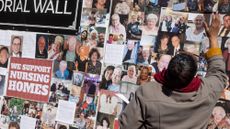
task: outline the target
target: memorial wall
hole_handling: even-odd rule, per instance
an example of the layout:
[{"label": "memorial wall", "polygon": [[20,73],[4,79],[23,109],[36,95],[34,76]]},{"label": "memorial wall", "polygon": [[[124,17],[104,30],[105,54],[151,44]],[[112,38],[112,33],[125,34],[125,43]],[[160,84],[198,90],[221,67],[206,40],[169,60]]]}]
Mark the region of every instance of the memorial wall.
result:
[{"label": "memorial wall", "polygon": [[[14,124],[18,125],[22,129],[119,129],[118,116],[125,108],[128,103],[134,98],[136,90],[140,87],[151,81],[155,81],[153,76],[164,69],[166,69],[171,58],[182,51],[186,51],[191,53],[197,57],[198,72],[196,76],[205,77],[207,68],[207,62],[204,56],[209,47],[209,42],[203,24],[205,21],[210,25],[211,13],[218,11],[221,16],[221,26],[218,39],[219,46],[222,50],[226,66],[227,75],[230,76],[230,0],[181,0],[177,1],[169,0],[85,0],[81,1],[75,0],[0,0],[0,129],[8,129],[9,125]],[[230,89],[228,83],[213,111],[212,115],[209,121],[208,129],[221,128],[230,128]]]}]

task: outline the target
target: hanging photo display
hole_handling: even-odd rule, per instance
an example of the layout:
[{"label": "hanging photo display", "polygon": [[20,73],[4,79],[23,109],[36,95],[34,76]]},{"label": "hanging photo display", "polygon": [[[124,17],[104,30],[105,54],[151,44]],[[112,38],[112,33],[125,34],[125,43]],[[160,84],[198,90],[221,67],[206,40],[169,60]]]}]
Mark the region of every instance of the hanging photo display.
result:
[{"label": "hanging photo display", "polygon": [[[85,0],[81,1],[82,7],[78,9],[79,1],[73,0],[0,0],[0,16],[3,17],[0,21],[0,25],[8,25],[12,27],[22,25],[26,27],[57,28],[61,29],[74,30],[79,29],[76,25],[76,20],[80,21],[79,33],[72,35],[66,35],[66,33],[52,32],[52,33],[37,31],[32,32],[11,30],[12,28],[5,30],[0,30],[0,126],[1,129],[8,129],[8,126],[13,123],[24,129],[119,129],[119,116],[125,109],[129,102],[135,98],[136,90],[144,86],[149,82],[155,81],[154,75],[162,71],[167,68],[171,59],[181,52],[188,52],[197,57],[197,72],[196,76],[205,77],[207,70],[207,62],[205,55],[209,48],[209,41],[202,22],[210,23],[211,18],[211,13],[216,11],[220,12],[221,20],[221,28],[218,34],[218,43],[223,53],[224,60],[226,64],[226,73],[230,78],[230,46],[229,15],[230,5],[224,0],[215,1],[209,0],[200,1],[196,0],[186,0],[182,1],[164,0],[153,1],[145,0]],[[222,94],[220,99],[214,108],[211,118],[207,118],[208,123],[208,129],[221,128],[230,128],[229,119],[229,113],[230,89],[228,84]],[[76,13],[80,10],[82,11],[79,17]],[[219,120],[217,114],[222,114]]]}]

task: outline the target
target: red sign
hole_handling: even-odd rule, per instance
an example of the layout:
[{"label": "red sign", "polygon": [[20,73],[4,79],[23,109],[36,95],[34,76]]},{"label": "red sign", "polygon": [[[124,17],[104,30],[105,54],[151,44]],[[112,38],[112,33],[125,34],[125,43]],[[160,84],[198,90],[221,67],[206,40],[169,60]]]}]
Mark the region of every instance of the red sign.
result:
[{"label": "red sign", "polygon": [[43,102],[48,102],[48,99],[50,90],[50,86],[52,75],[52,61],[50,60],[29,59],[25,58],[21,58],[11,57],[11,60],[9,70],[8,79],[7,90],[6,95],[12,97],[20,98],[34,101]]}]

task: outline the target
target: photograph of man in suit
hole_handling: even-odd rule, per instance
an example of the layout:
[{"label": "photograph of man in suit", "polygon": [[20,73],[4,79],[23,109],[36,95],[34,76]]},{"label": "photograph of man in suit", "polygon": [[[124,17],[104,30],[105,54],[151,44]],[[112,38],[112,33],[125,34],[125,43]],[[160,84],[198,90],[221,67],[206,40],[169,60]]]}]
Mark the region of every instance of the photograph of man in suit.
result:
[{"label": "photograph of man in suit", "polygon": [[22,55],[21,49],[22,45],[22,37],[18,36],[12,36],[11,45],[11,56],[14,57],[21,57]]},{"label": "photograph of man in suit", "polygon": [[44,36],[40,36],[37,40],[36,48],[36,52],[35,57],[37,58],[41,58],[46,59],[48,56],[47,49],[47,45],[46,38]]}]

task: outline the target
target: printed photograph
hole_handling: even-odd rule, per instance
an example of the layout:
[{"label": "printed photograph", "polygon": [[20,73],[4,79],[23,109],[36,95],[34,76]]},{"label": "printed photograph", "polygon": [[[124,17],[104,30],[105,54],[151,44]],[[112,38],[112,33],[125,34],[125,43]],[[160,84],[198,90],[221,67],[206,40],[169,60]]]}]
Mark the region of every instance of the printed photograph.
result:
[{"label": "printed photograph", "polygon": [[223,128],[230,128],[230,122],[229,124],[230,119],[229,112],[230,114],[229,110],[230,106],[229,108],[229,102],[227,101],[220,101],[222,100],[218,101],[212,112],[212,115],[210,119],[209,120],[208,126],[207,129]]},{"label": "printed photograph", "polygon": [[8,47],[1,45],[0,46],[0,67],[3,68],[8,68],[8,63],[10,55],[10,52],[9,47]]},{"label": "printed photograph", "polygon": [[36,47],[35,58],[39,58],[46,59],[48,56],[48,37],[47,35],[43,35],[37,34],[36,39]]},{"label": "printed photograph", "polygon": [[11,49],[10,50],[12,58],[13,57],[22,57],[22,50],[23,40],[23,36],[13,35],[11,37]]}]

